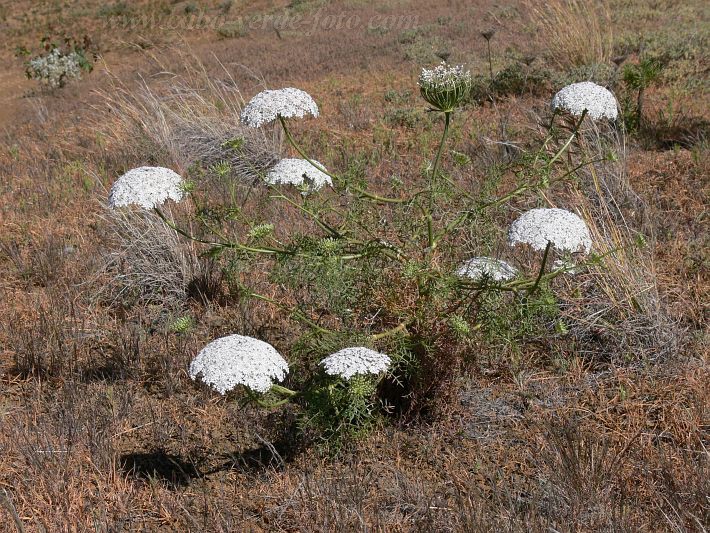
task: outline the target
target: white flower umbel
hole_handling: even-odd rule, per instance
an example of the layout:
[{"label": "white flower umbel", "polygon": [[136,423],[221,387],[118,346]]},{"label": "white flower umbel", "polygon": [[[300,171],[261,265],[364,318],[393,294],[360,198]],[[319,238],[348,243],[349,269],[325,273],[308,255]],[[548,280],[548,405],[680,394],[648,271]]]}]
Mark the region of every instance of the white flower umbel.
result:
[{"label": "white flower umbel", "polygon": [[243,109],[241,115],[242,124],[256,128],[276,120],[279,116],[284,118],[303,117],[307,115],[318,117],[319,113],[317,105],[311,96],[304,91],[294,88],[286,88],[278,90],[265,90],[253,97]]},{"label": "white flower umbel", "polygon": [[341,350],[323,359],[320,363],[325,369],[326,374],[333,376],[337,376],[347,380],[356,375],[369,374],[379,374],[387,370],[391,362],[390,357],[386,355],[364,347],[350,347]]},{"label": "white flower umbel", "polygon": [[579,216],[566,210],[557,208],[538,208],[526,212],[517,219],[511,226],[509,230],[509,244],[513,246],[522,243],[532,246],[535,250],[544,251],[549,241],[558,252],[576,252],[583,251],[587,253],[591,250],[592,242],[589,230],[586,224]]},{"label": "white flower umbel", "polygon": [[131,205],[137,205],[149,210],[162,204],[169,199],[179,202],[185,197],[182,187],[183,181],[181,176],[168,168],[158,167],[139,167],[126,172],[115,181],[109,193],[108,202],[109,207],[116,208]]},{"label": "white flower umbel", "polygon": [[[276,164],[266,175],[266,182],[273,185],[288,184],[293,185],[298,187],[305,186],[308,191],[316,191],[321,189],[325,184],[332,186],[332,180],[329,176],[317,168],[308,161],[303,159],[291,158],[293,159],[283,159]],[[314,160],[313,162],[321,168],[326,169],[320,162]]]},{"label": "white flower umbel", "polygon": [[556,111],[565,111],[575,116],[581,116],[586,108],[590,117],[595,120],[602,118],[606,118],[614,121],[618,115],[618,102],[612,93],[607,89],[592,82],[586,81],[569,85],[560,90],[554,97],[552,101],[552,108]]},{"label": "white flower umbel", "polygon": [[510,280],[517,275],[517,270],[506,262],[498,259],[487,257],[475,257],[466,261],[460,266],[456,272],[457,276],[470,278],[474,281],[479,281],[485,277],[497,282]]},{"label": "white flower umbel", "polygon": [[201,350],[191,363],[189,369],[189,376],[195,380],[199,379],[221,394],[225,394],[238,385],[243,385],[255,392],[264,393],[268,392],[274,382],[283,380],[289,371],[288,362],[268,343],[251,337],[238,335],[230,335],[214,340]]},{"label": "white flower umbel", "polygon": [[463,66],[451,66],[443,62],[433,69],[422,69],[418,82],[422,97],[436,109],[445,112],[451,112],[469,96],[472,84],[472,79],[470,71],[465,71]]},{"label": "white flower umbel", "polygon": [[81,77],[81,56],[74,51],[64,55],[58,48],[54,48],[46,55],[37,57],[29,61],[27,72],[28,76],[32,78],[41,80],[45,82],[53,88],[58,88],[64,85],[68,79],[77,79]]}]

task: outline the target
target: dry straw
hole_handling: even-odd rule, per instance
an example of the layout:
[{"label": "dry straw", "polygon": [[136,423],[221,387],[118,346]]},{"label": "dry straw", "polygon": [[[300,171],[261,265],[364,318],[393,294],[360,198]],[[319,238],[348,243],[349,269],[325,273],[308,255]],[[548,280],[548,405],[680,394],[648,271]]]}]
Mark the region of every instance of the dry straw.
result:
[{"label": "dry straw", "polygon": [[533,23],[537,28],[542,47],[550,52],[550,59],[563,67],[584,65],[609,62],[613,54],[613,33],[610,10],[606,0],[597,1],[587,0],[551,0],[544,2],[525,0]]},{"label": "dry straw", "polygon": [[[579,141],[582,159],[599,161],[578,171],[580,180],[571,193],[582,217],[587,221],[596,253],[605,256],[602,264],[590,266],[589,272],[595,283],[587,283],[582,287],[581,296],[567,309],[575,319],[576,332],[584,337],[604,331],[604,335],[614,347],[614,352],[621,358],[657,357],[674,353],[679,341],[678,332],[663,308],[657,285],[656,272],[653,256],[653,227],[647,217],[648,208],[630,185],[626,171],[626,150],[624,133],[606,123],[591,123],[583,131]],[[571,292],[580,282],[567,279]],[[605,158],[610,152],[615,154],[614,159]]]},{"label": "dry straw", "polygon": [[127,145],[140,147],[145,153],[136,154],[132,159],[139,159],[148,155],[160,158],[163,163],[174,168],[187,169],[196,164],[206,168],[216,164],[227,164],[231,177],[243,182],[254,183],[260,180],[266,170],[279,160],[282,142],[279,130],[253,129],[242,124],[239,118],[245,103],[234,79],[227,69],[221,65],[224,76],[209,75],[204,64],[193,57],[178,61],[186,71],[180,76],[170,74],[167,65],[163,82],[149,84],[143,80],[138,87],[128,87],[119,79],[114,79],[112,88],[99,93],[103,100],[101,111],[110,111],[109,129],[102,123],[96,125],[118,150]]}]

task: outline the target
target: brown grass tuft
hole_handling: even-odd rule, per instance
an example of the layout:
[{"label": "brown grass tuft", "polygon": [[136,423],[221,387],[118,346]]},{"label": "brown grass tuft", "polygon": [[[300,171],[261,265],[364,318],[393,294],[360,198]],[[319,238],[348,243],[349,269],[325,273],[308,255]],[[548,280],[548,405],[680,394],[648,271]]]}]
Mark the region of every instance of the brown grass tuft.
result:
[{"label": "brown grass tuft", "polygon": [[614,37],[610,9],[607,1],[577,0],[550,0],[546,2],[535,2],[528,0],[524,1],[531,18],[538,30],[538,36],[541,46],[549,52],[549,59],[561,67],[580,66],[598,63],[607,63],[612,58]]},{"label": "brown grass tuft", "polygon": [[115,78],[111,89],[98,91],[104,103],[99,109],[110,112],[98,114],[110,127],[101,127],[117,149],[138,149],[137,160],[147,157],[185,171],[196,165],[206,169],[218,163],[229,163],[230,177],[242,182],[252,183],[258,180],[266,169],[278,160],[281,149],[281,135],[279,130],[266,128],[252,129],[241,125],[240,115],[244,100],[235,80],[227,69],[221,64],[222,76],[209,75],[204,64],[194,57],[184,57],[182,64],[184,72],[179,75],[165,67],[161,82],[149,84],[143,79],[138,88],[128,87]]}]

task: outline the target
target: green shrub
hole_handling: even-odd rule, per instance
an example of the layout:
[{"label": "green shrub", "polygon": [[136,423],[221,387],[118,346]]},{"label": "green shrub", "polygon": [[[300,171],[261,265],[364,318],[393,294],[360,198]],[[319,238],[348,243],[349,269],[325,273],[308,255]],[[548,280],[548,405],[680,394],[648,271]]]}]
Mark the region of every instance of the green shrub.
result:
[{"label": "green shrub", "polygon": [[494,74],[493,79],[488,76],[480,75],[474,77],[471,93],[471,101],[478,104],[482,103],[492,98],[497,99],[504,98],[508,96],[522,96],[526,94],[537,96],[549,93],[552,82],[552,74],[548,71],[519,63],[513,63]]},{"label": "green shrub", "polygon": [[644,98],[645,92],[658,78],[662,71],[663,65],[660,60],[653,58],[645,58],[636,64],[628,64],[624,66],[622,77],[625,84],[626,89],[634,95],[632,106],[627,103],[624,107],[624,119],[627,129],[631,131],[637,130],[642,126]]},{"label": "green shrub", "polygon": [[242,21],[228,21],[218,28],[217,31],[218,35],[223,38],[234,38],[243,37],[248,34],[248,29]]},{"label": "green shrub", "polygon": [[93,66],[87,55],[85,49],[77,44],[72,44],[69,40],[66,46],[62,47],[48,41],[44,41],[45,52],[27,61],[26,66],[26,74],[28,78],[37,80],[55,89],[65,86],[68,81],[74,79],[80,79],[83,73],[90,72]]},{"label": "green shrub", "polygon": [[123,1],[101,6],[98,11],[98,16],[107,18],[126,16],[130,14],[131,10],[127,2]]}]

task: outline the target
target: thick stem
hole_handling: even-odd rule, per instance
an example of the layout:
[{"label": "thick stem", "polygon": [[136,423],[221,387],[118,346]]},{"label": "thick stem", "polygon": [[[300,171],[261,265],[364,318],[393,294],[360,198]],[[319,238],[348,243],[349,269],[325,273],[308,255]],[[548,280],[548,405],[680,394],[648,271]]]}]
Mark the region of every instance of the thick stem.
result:
[{"label": "thick stem", "polygon": [[550,122],[548,128],[548,134],[551,132],[554,124],[554,121],[558,113],[557,108],[553,109],[552,115],[550,119]]},{"label": "thick stem", "polygon": [[387,337],[395,335],[400,332],[407,332],[407,326],[411,323],[411,319],[410,321],[406,321],[401,323],[397,326],[391,329],[381,333],[373,335],[369,338],[373,341],[376,341]]},{"label": "thick stem", "polygon": [[336,229],[325,222],[316,214],[302,205],[300,205],[289,198],[276,189],[272,185],[268,186],[277,190],[279,194],[271,198],[281,199],[285,201],[310,217],[323,229],[329,233],[335,238],[338,239],[342,237],[342,234]]},{"label": "thick stem", "polygon": [[437,152],[435,158],[432,168],[430,188],[432,192],[435,188],[435,184],[438,174],[438,170],[441,157],[446,140],[448,135],[450,123],[451,111],[445,113],[445,123],[444,128]]},{"label": "thick stem", "polygon": [[489,66],[489,71],[491,84],[493,84],[494,80],[492,65],[492,59],[491,50],[490,39],[486,39],[487,43],[488,60]]},{"label": "thick stem", "polygon": [[281,400],[272,402],[266,401],[257,397],[252,399],[256,404],[263,408],[268,409],[274,409],[290,402],[292,398],[285,398]]},{"label": "thick stem", "polygon": [[233,242],[212,241],[201,239],[192,235],[178,226],[172,221],[165,216],[159,208],[154,207],[154,210],[164,223],[179,234],[194,242],[196,242],[214,247],[231,248],[253,253],[258,253],[274,255],[275,254],[291,254],[291,252],[273,248],[260,248],[252,247]]},{"label": "thick stem", "polygon": [[433,231],[433,223],[432,214],[434,206],[434,202],[436,191],[436,186],[440,161],[444,146],[448,135],[450,123],[451,112],[447,111],[445,114],[445,123],[442,135],[432,168],[429,186],[429,203],[428,210],[426,214],[428,237],[428,246],[430,250],[434,248],[435,244],[435,239]]},{"label": "thick stem", "polygon": [[[476,209],[467,211],[463,213],[453,221],[440,233],[435,238],[435,242],[437,242],[453,231],[475,213],[480,213],[489,208],[498,206],[519,195],[530,189],[534,189],[541,186],[541,183],[531,185],[526,183],[519,186],[512,191],[504,195],[496,200],[479,205]],[[584,162],[557,178],[550,180],[549,185],[565,180],[569,176],[573,174],[585,166],[604,161],[607,158],[601,158]]]},{"label": "thick stem", "polygon": [[577,136],[580,128],[588,112],[586,108],[580,117],[580,119],[577,124],[576,124],[571,136],[555,155],[553,157],[547,165],[550,166],[560,157],[561,157]]},{"label": "thick stem", "polygon": [[550,249],[552,244],[551,241],[548,241],[544,253],[542,261],[539,272],[534,284],[527,293],[534,294],[538,287],[544,273],[544,270],[547,262]]},{"label": "thick stem", "polygon": [[285,396],[289,397],[293,397],[298,395],[299,393],[283,386],[277,384],[273,384],[271,388],[272,391]]}]

